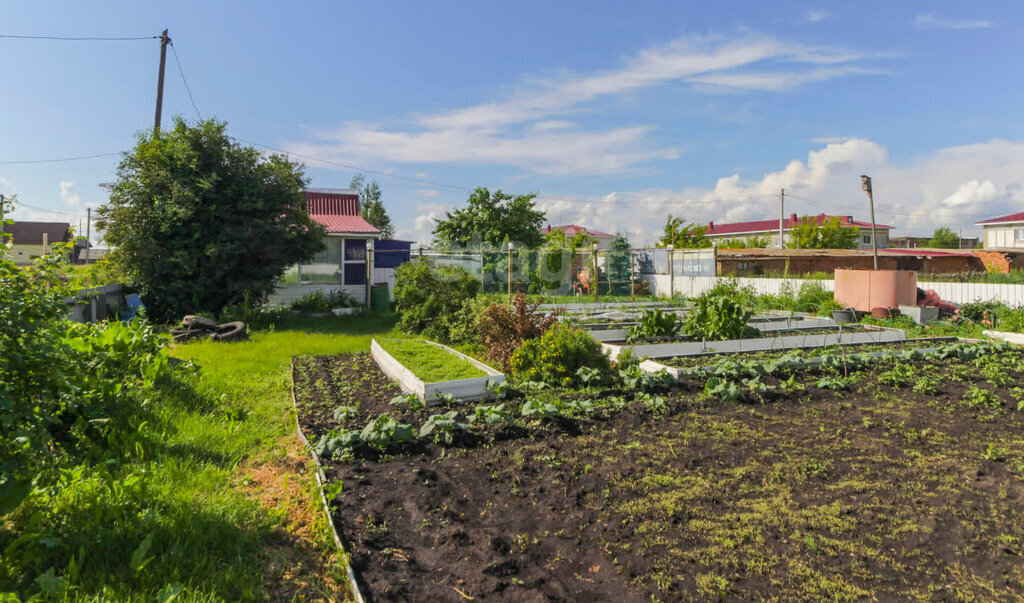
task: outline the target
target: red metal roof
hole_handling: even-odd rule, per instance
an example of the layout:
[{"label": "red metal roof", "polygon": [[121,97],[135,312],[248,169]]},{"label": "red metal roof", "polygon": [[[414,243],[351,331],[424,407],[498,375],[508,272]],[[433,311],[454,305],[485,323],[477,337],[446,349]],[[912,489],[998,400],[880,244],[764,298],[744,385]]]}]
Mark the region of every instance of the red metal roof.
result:
[{"label": "red metal roof", "polygon": [[343,189],[308,189],[304,191],[307,201],[307,208],[311,218],[325,227],[328,233],[343,233],[377,234],[381,232],[360,216],[358,191]]},{"label": "red metal roof", "polygon": [[308,212],[312,215],[336,215],[359,216],[359,197],[356,191],[341,189],[306,189],[305,193]]},{"label": "red metal roof", "polygon": [[[712,236],[760,232],[777,231],[779,227],[779,219],[764,220],[722,224],[709,223],[706,234]],[[808,216],[820,225],[832,218],[839,218],[842,226],[855,226],[865,228],[871,228],[870,222],[866,222],[854,220],[849,216],[832,216],[824,214],[820,214],[816,216]],[[799,223],[802,218],[793,213],[789,218],[784,219],[784,229],[790,229],[794,223]],[[875,224],[877,229],[893,229],[891,225]]]},{"label": "red metal roof", "polygon": [[978,222],[975,224],[989,224],[993,223],[1016,222],[1024,222],[1024,212],[1020,212],[1004,216],[990,219]]},{"label": "red metal roof", "polygon": [[590,236],[596,238],[611,238],[615,235],[598,231],[574,224],[566,225],[548,225],[540,229],[541,234],[547,235],[554,231],[561,230],[566,237],[572,237],[581,231]]},{"label": "red metal roof", "polygon": [[310,214],[311,218],[325,227],[328,233],[348,233],[371,234],[378,234],[381,232],[360,216],[356,215],[336,215]]}]

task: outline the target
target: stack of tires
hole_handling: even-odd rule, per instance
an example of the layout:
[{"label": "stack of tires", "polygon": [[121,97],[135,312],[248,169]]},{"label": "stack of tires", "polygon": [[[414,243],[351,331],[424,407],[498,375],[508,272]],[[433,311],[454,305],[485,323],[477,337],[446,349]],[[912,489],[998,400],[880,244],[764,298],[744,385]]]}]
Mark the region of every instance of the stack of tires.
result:
[{"label": "stack of tires", "polygon": [[200,316],[192,315],[186,315],[182,321],[182,326],[170,329],[170,332],[175,342],[185,342],[199,338],[208,338],[214,341],[228,342],[233,341],[240,341],[248,339],[247,329],[244,322],[237,321],[219,324],[215,320]]}]

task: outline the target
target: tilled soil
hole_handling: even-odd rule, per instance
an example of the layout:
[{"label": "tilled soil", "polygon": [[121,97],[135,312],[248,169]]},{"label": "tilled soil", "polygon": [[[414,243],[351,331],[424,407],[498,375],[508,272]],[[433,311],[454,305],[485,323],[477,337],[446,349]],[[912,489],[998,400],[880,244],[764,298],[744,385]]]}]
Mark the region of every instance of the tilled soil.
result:
[{"label": "tilled soil", "polygon": [[[916,378],[885,386],[881,368],[860,376],[849,393],[814,388],[815,376],[807,375],[805,392],[772,393],[762,404],[722,403],[697,394],[700,384],[687,384],[661,393],[670,403],[667,416],[652,416],[636,404],[596,419],[551,421],[484,431],[451,447],[420,443],[391,451],[393,455],[327,463],[328,478],[345,486],[334,502],[334,517],[364,591],[371,600],[455,601],[476,600],[562,600],[855,599],[1010,600],[1024,598],[1024,411],[1017,411],[1019,370],[986,381],[978,368],[954,361],[915,363],[914,370],[938,383],[938,389],[912,388]],[[357,403],[364,412],[353,424],[384,411],[418,426],[426,415],[388,405],[393,392],[365,355],[300,360],[295,364],[301,428],[313,439],[335,425],[333,408]]]}]

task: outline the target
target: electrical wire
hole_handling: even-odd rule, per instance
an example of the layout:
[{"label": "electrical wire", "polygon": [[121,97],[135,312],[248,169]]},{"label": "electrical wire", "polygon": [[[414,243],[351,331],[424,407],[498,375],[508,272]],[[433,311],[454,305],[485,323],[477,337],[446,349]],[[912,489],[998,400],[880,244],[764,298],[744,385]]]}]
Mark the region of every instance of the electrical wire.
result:
[{"label": "electrical wire", "polygon": [[16,35],[0,34],[0,38],[15,39],[44,40],[75,41],[127,41],[142,40],[159,39],[159,36],[123,37],[80,37],[58,36],[46,36]]},{"label": "electrical wire", "polygon": [[188,96],[193,108],[201,121],[203,119],[195,101],[184,73],[182,67],[179,57],[173,42],[171,42],[170,45],[181,77]]},{"label": "electrical wire", "polygon": [[114,152],[112,153],[106,153],[91,155],[50,159],[28,160],[6,161],[0,161],[0,165],[36,164],[43,163],[50,163],[72,161],[82,160],[120,155],[120,152]]},{"label": "electrical wire", "polygon": [[[832,204],[807,198],[793,194],[787,191],[785,197],[797,199],[808,202],[825,209],[845,209],[853,211],[863,210],[863,207]],[[920,214],[911,213],[888,209],[884,206],[876,205],[876,209],[879,213],[883,212],[893,216],[904,217],[919,217]],[[961,217],[966,218],[977,218],[991,215],[991,211],[986,213],[968,214]]]}]

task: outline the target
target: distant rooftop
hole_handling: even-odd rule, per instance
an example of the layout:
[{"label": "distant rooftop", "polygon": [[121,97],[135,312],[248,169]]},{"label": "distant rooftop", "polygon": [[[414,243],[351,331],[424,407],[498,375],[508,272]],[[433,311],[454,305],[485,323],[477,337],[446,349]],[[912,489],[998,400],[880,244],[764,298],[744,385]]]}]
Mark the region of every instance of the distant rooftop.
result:
[{"label": "distant rooftop", "polygon": [[547,235],[554,231],[562,231],[565,236],[570,238],[576,235],[577,233],[582,232],[594,238],[611,238],[615,235],[591,229],[586,227],[573,224],[559,225],[550,225],[550,224],[540,229],[541,234]]},{"label": "distant rooftop", "polygon": [[[717,236],[731,234],[742,234],[778,231],[779,219],[764,220],[719,224],[709,222],[706,234],[710,236]],[[790,228],[801,221],[803,217],[807,217],[821,225],[833,218],[838,218],[843,226],[852,226],[864,228],[870,228],[872,223],[854,220],[851,216],[833,216],[822,213],[814,216],[799,216],[795,213],[783,220],[784,230]],[[876,224],[876,228],[885,230],[895,228],[888,225]]]},{"label": "distant rooftop", "polygon": [[990,219],[978,222],[975,224],[981,225],[986,224],[1007,223],[1020,222],[1024,222],[1024,211],[1000,217]]}]

